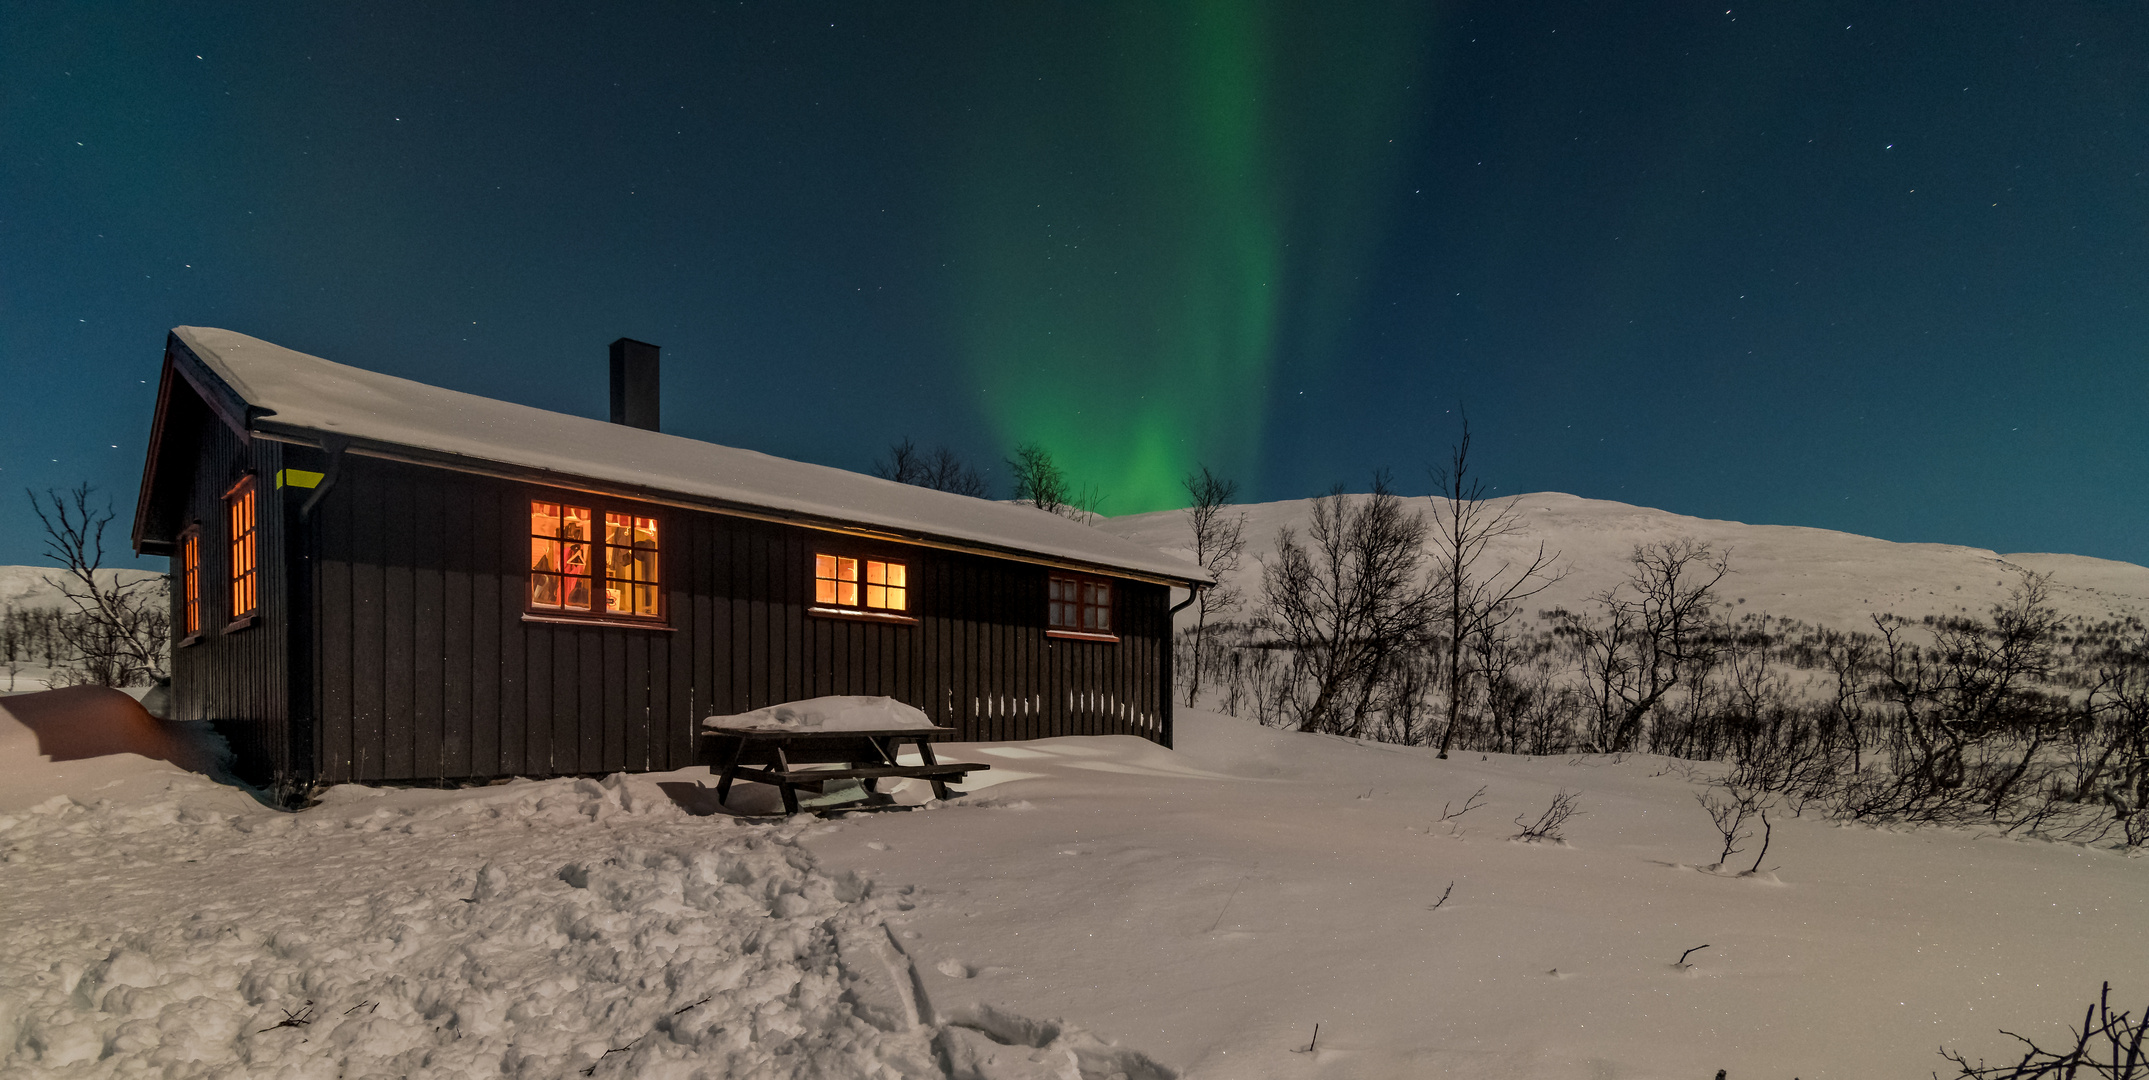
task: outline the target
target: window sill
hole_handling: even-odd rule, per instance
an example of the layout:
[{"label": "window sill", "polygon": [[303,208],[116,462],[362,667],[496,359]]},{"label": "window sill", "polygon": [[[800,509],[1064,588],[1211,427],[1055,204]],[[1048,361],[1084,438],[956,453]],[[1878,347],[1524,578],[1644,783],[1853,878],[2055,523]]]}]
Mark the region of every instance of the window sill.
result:
[{"label": "window sill", "polygon": [[671,632],[677,629],[665,621],[654,619],[609,618],[601,616],[554,615],[526,612],[520,617],[524,623],[633,629]]},{"label": "window sill", "polygon": [[809,615],[817,617],[898,625],[919,625],[919,620],[914,617],[866,610],[810,606],[806,610]]},{"label": "window sill", "polygon": [[1063,630],[1047,629],[1046,636],[1050,638],[1086,641],[1117,644],[1120,640],[1119,635]]},{"label": "window sill", "polygon": [[204,640],[204,635],[198,631],[178,641],[174,645],[175,648],[181,648],[188,647],[200,644]]},{"label": "window sill", "polygon": [[248,613],[232,620],[224,626],[221,632],[227,634],[246,629],[254,625],[259,617],[257,613]]}]

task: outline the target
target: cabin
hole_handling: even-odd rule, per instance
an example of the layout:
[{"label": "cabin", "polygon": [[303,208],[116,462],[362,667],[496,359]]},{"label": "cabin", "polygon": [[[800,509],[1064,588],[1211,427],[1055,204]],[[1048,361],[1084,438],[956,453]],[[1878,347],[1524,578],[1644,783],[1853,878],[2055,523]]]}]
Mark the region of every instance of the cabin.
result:
[{"label": "cabin", "polygon": [[227,330],[180,326],[170,331],[131,539],[136,552],[172,558],[172,719],[212,722],[232,745],[240,777],[294,803],[319,785],[348,782],[432,784],[683,768],[700,762],[699,720],[827,694],[882,694],[915,706],[968,741],[1127,733],[1170,745],[1172,592],[1209,583],[1194,565],[1036,508],[975,499],[658,432],[658,348],[624,338],[612,345],[610,423],[476,396],[325,360]]}]

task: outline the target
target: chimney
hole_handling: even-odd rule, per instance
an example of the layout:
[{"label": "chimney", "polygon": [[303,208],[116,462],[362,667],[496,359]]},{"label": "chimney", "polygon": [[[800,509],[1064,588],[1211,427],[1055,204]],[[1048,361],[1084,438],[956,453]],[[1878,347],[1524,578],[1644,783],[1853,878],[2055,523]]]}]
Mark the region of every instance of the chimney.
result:
[{"label": "chimney", "polygon": [[623,337],[610,344],[610,422],[654,431],[659,429],[659,346]]}]

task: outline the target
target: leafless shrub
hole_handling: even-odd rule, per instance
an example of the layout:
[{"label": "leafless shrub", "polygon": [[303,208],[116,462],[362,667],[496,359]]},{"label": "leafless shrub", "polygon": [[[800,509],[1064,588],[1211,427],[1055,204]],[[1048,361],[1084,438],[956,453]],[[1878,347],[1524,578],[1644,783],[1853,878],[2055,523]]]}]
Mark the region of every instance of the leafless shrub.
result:
[{"label": "leafless shrub", "polygon": [[1580,792],[1569,794],[1562,789],[1553,799],[1548,807],[1533,823],[1526,821],[1526,815],[1518,815],[1514,822],[1521,831],[1509,838],[1515,841],[1534,843],[1564,843],[1562,830],[1565,822],[1580,813],[1575,804]]},{"label": "leafless shrub", "polygon": [[1752,838],[1748,822],[1757,818],[1764,831],[1763,845],[1748,873],[1758,873],[1767,851],[1772,829],[1767,816],[1770,801],[1763,792],[1724,785],[1715,790],[1695,793],[1697,801],[1709,815],[1722,840],[1722,848],[1716,862],[1707,869],[1719,873],[1727,867],[1732,856],[1743,850],[1739,845]]},{"label": "leafless shrub", "polygon": [[2028,1048],[2019,1063],[1988,1066],[1981,1059],[1973,1066],[1963,1054],[1942,1048],[1940,1055],[1960,1069],[1953,1077],[1980,1080],[2071,1080],[2081,1077],[2109,1080],[2149,1080],[2149,1046],[2145,1046],[2145,1036],[2149,1036],[2149,1022],[2133,1019],[2128,1012],[2113,1013],[2109,1007],[2110,983],[2105,982],[2098,1000],[2087,1008],[2080,1029],[2069,1032],[2074,1046],[2062,1052],[2047,1051],[2029,1038],[2001,1030]]}]

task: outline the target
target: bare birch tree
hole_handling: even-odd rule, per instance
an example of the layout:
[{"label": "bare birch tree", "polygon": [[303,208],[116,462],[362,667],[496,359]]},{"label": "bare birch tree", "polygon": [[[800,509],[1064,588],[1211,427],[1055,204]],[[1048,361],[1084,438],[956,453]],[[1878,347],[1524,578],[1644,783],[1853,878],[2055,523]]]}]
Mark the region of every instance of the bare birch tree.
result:
[{"label": "bare birch tree", "polygon": [[890,445],[888,456],[874,460],[872,473],[884,479],[977,498],[988,498],[989,489],[982,475],[974,468],[968,465],[947,445],[939,445],[928,451],[920,449],[907,436]]},{"label": "bare birch tree", "polygon": [[1023,444],[1017,448],[1016,457],[1008,462],[1013,472],[1014,500],[1056,514],[1062,513],[1068,509],[1072,496],[1066,475],[1043,446],[1034,442]]},{"label": "bare birch tree", "polygon": [[61,621],[60,629],[89,682],[107,686],[125,686],[165,676],[170,628],[163,577],[121,583],[102,571],[104,532],[115,516],[108,506],[100,509],[92,504],[93,487],[84,483],[64,493],[48,488],[43,499],[27,491],[45,534],[45,555],[61,566],[64,576],[46,579],[76,608],[78,617]]},{"label": "bare birch tree", "polygon": [[1487,573],[1481,566],[1489,544],[1528,531],[1516,503],[1496,507],[1486,496],[1482,480],[1469,477],[1470,430],[1465,417],[1460,439],[1451,449],[1449,466],[1432,470],[1437,489],[1432,499],[1434,545],[1431,570],[1440,590],[1440,610],[1436,618],[1445,633],[1446,718],[1437,756],[1446,758],[1455,734],[1469,679],[1470,642],[1497,635],[1523,602],[1559,580],[1563,573],[1552,569],[1558,553],[1547,555],[1542,541],[1526,562],[1505,562]]},{"label": "bare birch tree", "polygon": [[1186,704],[1193,707],[1199,694],[1205,659],[1203,648],[1206,626],[1211,616],[1219,616],[1238,609],[1243,603],[1242,593],[1232,579],[1242,566],[1245,514],[1229,512],[1238,491],[1236,482],[1216,476],[1205,464],[1182,481],[1192,501],[1186,512],[1194,540],[1195,563],[1216,580],[1214,585],[1197,591],[1195,599],[1196,620]]},{"label": "bare birch tree", "polygon": [[1407,512],[1383,473],[1376,476],[1372,493],[1362,497],[1345,496],[1340,485],[1313,501],[1305,544],[1289,526],[1278,531],[1276,561],[1263,563],[1264,624],[1293,652],[1298,692],[1289,705],[1299,730],[1358,735],[1390,666],[1422,643],[1438,586],[1422,572],[1426,524],[1421,514]]}]

